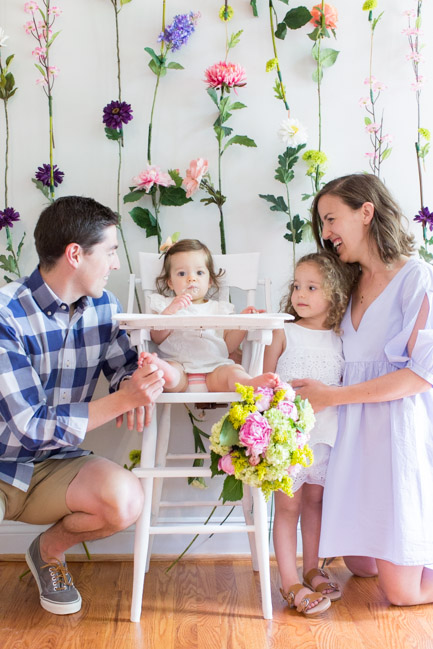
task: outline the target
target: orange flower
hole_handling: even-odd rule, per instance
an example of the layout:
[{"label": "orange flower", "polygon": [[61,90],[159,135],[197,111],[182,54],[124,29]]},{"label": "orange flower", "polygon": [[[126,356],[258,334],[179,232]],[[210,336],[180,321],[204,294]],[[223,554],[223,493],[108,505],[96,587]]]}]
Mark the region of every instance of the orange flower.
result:
[{"label": "orange flower", "polygon": [[[329,29],[335,29],[337,25],[338,17],[337,9],[333,6],[328,4],[324,4],[323,9],[325,16],[325,27]],[[312,18],[310,22],[316,27],[321,27],[322,13],[321,15],[322,5],[321,3],[314,6],[311,11]]]}]

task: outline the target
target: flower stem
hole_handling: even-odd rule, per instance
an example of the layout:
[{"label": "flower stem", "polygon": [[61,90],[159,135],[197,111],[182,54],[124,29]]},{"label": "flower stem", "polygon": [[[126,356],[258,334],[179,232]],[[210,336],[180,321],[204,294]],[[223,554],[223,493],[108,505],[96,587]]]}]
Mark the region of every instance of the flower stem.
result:
[{"label": "flower stem", "polygon": [[[223,153],[222,148],[222,133],[217,137],[218,145],[218,187],[220,198],[222,195],[222,166],[221,161]],[[226,250],[225,231],[223,209],[221,204],[218,204],[218,207],[220,215],[219,225],[220,235],[220,240],[221,250],[222,254],[226,254]],[[223,86],[221,89],[220,106],[219,105],[220,116],[220,121],[222,125],[221,117],[222,117],[220,108],[223,97],[224,91]]]},{"label": "flower stem", "polygon": [[269,0],[270,25],[272,42],[274,57],[276,60],[276,64],[277,74],[280,84],[280,88],[286,110],[290,112],[290,108],[287,101],[284,88],[281,72],[279,65],[278,55],[277,53],[275,36],[274,31],[274,26],[273,15],[275,11],[272,0]]},{"label": "flower stem", "polygon": [[286,185],[287,208],[287,213],[289,218],[290,226],[292,237],[292,247],[293,265],[293,269],[295,269],[296,261],[296,234],[293,225],[290,203],[290,197],[288,184],[286,182],[285,187]]},{"label": "flower stem", "polygon": [[[169,565],[165,571],[166,574],[174,567],[187,552],[195,542],[199,536],[199,534],[196,534],[191,541],[179,556]],[[211,512],[208,517],[204,523],[205,526],[209,521],[215,512],[218,506],[214,506]]]}]

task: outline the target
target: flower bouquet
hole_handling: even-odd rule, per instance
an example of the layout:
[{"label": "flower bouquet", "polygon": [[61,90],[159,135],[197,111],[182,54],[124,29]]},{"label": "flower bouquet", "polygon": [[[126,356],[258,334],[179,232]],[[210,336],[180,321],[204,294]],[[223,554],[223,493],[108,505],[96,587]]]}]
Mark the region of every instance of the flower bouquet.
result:
[{"label": "flower bouquet", "polygon": [[314,412],[308,400],[302,400],[288,384],[282,383],[274,389],[265,387],[254,391],[254,387],[237,384],[236,389],[242,395],[242,400],[232,403],[230,409],[212,428],[210,440],[212,476],[226,474],[221,495],[223,502],[241,500],[243,493],[243,483],[260,488],[267,501],[272,491],[280,490],[292,497],[292,480],[302,467],[309,467],[313,461],[313,453],[308,445],[309,433],[315,422]]}]

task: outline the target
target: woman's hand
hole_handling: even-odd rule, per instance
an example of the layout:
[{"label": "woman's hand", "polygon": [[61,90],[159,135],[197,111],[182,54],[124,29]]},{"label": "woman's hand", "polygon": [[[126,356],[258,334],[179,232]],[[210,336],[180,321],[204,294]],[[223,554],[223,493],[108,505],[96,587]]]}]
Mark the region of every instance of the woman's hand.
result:
[{"label": "woman's hand", "polygon": [[332,395],[335,389],[339,389],[334,386],[329,386],[317,380],[311,379],[299,379],[291,382],[292,387],[295,389],[297,395],[300,395],[302,399],[308,399],[308,400],[313,408],[314,412],[318,412],[331,405],[332,405]]}]

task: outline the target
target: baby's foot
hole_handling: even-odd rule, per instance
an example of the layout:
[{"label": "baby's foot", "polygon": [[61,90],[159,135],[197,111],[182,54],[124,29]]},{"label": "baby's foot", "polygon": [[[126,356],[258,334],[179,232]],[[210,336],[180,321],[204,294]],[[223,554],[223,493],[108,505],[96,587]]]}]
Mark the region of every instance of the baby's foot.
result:
[{"label": "baby's foot", "polygon": [[163,376],[165,383],[165,388],[172,388],[179,384],[180,378],[180,373],[178,369],[169,363],[160,358],[155,353],[141,352],[138,361],[138,367],[143,368],[146,363],[154,365],[163,372]]},{"label": "baby's foot", "polygon": [[249,380],[248,385],[250,385],[254,388],[265,387],[274,388],[278,386],[280,382],[280,379],[278,375],[274,373],[269,372],[258,376],[254,377]]}]

